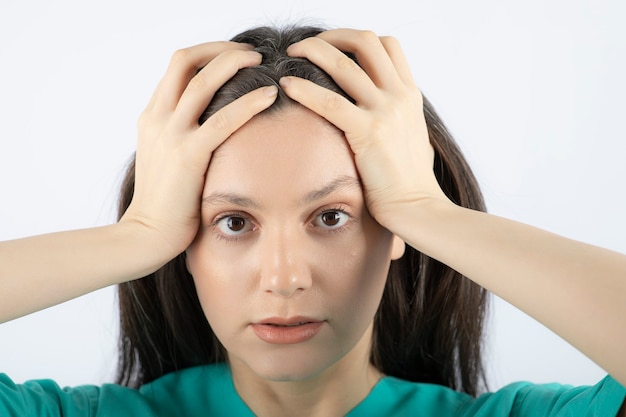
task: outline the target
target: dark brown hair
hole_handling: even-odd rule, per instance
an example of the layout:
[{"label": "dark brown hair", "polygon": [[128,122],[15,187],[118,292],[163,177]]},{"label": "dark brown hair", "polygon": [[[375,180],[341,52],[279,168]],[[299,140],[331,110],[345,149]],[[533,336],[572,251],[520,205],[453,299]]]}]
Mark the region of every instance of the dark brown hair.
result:
[{"label": "dark brown hair", "polygon": [[[375,317],[371,361],[382,373],[407,380],[440,384],[473,395],[480,393],[486,386],[482,357],[483,324],[486,312],[487,292],[457,272],[408,246],[402,258],[392,262],[381,303]],[[120,328],[118,383],[135,387],[151,381],[167,373],[193,366],[226,361],[226,353],[207,321],[200,305],[193,281],[185,266],[185,254],[182,253],[159,270],[143,278],[119,285]],[[264,57],[261,65],[241,70],[219,90],[201,118],[200,124],[216,111],[246,93],[265,85],[277,85],[282,76],[293,75],[307,79],[348,97],[325,72],[306,59],[287,57],[286,48],[291,44],[320,33],[322,29],[314,27],[291,26],[283,28],[262,27],[249,30],[236,36],[233,40],[253,44]],[[455,204],[478,210],[485,210],[483,199],[476,180],[462,154],[428,100],[424,97],[424,110],[431,142],[435,150],[435,174],[444,192]],[[122,187],[119,205],[120,218],[130,204],[134,187],[134,158],[129,167]],[[275,111],[295,103],[280,90],[275,102],[266,112]]]}]

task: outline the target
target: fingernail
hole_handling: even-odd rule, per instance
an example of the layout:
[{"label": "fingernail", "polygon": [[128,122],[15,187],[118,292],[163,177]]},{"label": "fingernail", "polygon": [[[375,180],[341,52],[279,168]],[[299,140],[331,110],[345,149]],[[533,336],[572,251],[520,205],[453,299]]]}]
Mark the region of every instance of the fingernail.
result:
[{"label": "fingernail", "polygon": [[289,86],[290,82],[290,81],[289,77],[282,77],[281,79],[280,77],[279,83],[282,88],[286,88]]},{"label": "fingernail", "polygon": [[264,88],[263,93],[266,97],[269,97],[276,96],[278,92],[278,90],[277,86],[273,85]]},{"label": "fingernail", "polygon": [[246,48],[247,49],[252,50],[256,47],[252,44],[246,43],[242,43],[240,44]]}]

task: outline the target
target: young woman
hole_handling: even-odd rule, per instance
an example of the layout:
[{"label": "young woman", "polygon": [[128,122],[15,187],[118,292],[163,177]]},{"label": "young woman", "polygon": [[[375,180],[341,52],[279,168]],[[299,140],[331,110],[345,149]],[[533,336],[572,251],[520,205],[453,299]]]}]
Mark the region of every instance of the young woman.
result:
[{"label": "young woman", "polygon": [[[626,314],[626,256],[486,214],[474,177],[446,129],[417,88],[397,41],[362,31],[293,27],[284,29],[256,28],[228,42],[203,44],[175,53],[167,72],[140,119],[137,154],[124,183],[118,224],[6,242],[0,245],[1,316],[5,321],[108,285],[120,284],[121,340],[119,384],[61,390],[52,381],[36,381],[19,386],[0,376],[0,410],[2,415],[257,415],[261,416],[514,415],[624,415],[626,335],[621,318]],[[485,395],[480,345],[487,289],[537,318],[605,368],[610,375],[594,387],[536,386],[518,383]]]}]

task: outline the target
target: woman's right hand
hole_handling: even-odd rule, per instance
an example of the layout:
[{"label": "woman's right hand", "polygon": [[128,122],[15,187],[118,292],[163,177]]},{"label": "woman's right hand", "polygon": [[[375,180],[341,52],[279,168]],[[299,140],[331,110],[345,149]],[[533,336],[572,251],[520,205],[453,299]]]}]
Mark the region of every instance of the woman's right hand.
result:
[{"label": "woman's right hand", "polygon": [[166,72],[138,123],[138,140],[136,158],[134,195],[131,203],[119,223],[135,223],[149,233],[154,242],[166,250],[167,256],[172,258],[184,250],[194,238],[199,226],[200,202],[207,169],[213,151],[235,131],[255,115],[273,103],[277,92],[276,87],[265,87],[251,92],[221,109],[200,126],[197,120],[208,105],[216,91],[241,68],[256,65],[261,62],[261,54],[250,50],[248,45],[231,42],[211,42],[176,51]]},{"label": "woman's right hand", "polygon": [[256,114],[273,104],[276,96],[276,87],[265,87],[251,92],[221,109],[200,126],[198,120],[217,90],[241,68],[259,64],[262,56],[249,50],[248,46],[230,42],[204,43],[181,51],[174,55],[168,69],[139,121],[139,134],[136,158],[134,195],[129,207],[118,224],[30,237],[0,243],[0,322],[16,318],[107,286],[146,276],[185,250],[194,238],[199,226],[201,193],[212,152],[236,130]]}]

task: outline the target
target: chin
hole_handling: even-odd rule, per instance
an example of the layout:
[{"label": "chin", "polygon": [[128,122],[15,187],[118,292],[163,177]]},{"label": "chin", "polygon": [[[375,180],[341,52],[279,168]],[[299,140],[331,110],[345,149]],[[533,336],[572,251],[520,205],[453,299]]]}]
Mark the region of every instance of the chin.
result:
[{"label": "chin", "polygon": [[323,373],[337,363],[341,359],[342,355],[338,354],[334,355],[329,352],[320,352],[318,345],[317,349],[297,349],[295,351],[288,349],[283,349],[273,352],[267,352],[249,357],[236,359],[231,357],[231,366],[238,369],[245,368],[263,380],[275,382],[301,382],[313,379]]},{"label": "chin", "polygon": [[249,344],[236,346],[237,349],[231,350],[227,349],[232,370],[240,375],[247,375],[267,381],[278,382],[303,382],[312,380],[325,374],[329,376],[335,371],[343,372],[348,369],[360,369],[365,365],[369,364],[369,341],[371,337],[371,327],[359,338],[345,338],[340,340],[323,338],[296,344],[275,345],[261,344],[256,346]]},{"label": "chin", "polygon": [[310,380],[318,376],[334,364],[336,360],[318,357],[316,358],[308,355],[297,357],[289,357],[289,355],[276,355],[272,358],[266,358],[262,361],[253,365],[253,371],[262,378],[269,381],[280,382],[298,382]]}]

